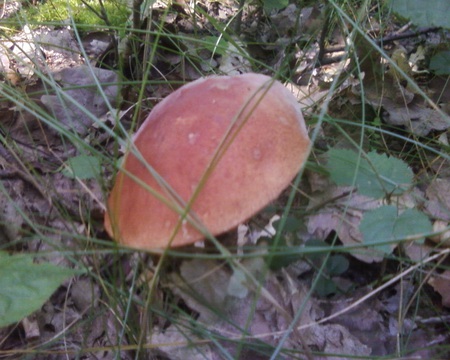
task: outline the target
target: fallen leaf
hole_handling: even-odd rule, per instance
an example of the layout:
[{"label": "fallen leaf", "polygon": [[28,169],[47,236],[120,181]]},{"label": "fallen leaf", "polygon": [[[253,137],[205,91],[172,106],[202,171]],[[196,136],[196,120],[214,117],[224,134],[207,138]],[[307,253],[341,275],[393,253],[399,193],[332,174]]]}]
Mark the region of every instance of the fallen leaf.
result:
[{"label": "fallen leaf", "polygon": [[[336,232],[339,239],[345,246],[363,245],[362,235],[358,227],[365,211],[377,208],[382,204],[382,200],[373,199],[359,194],[350,187],[339,186],[329,183],[329,185],[324,191],[316,192],[310,195],[310,201],[308,205],[308,210],[314,209],[320,206],[307,220],[307,227],[310,238],[324,240],[329,236],[332,231]],[[362,247],[353,249],[351,254],[358,259],[367,263],[378,262],[382,261],[383,257],[381,253],[377,253],[371,250]]]},{"label": "fallen leaf", "polygon": [[411,241],[404,244],[403,248],[405,252],[408,257],[409,258],[415,262],[419,262],[426,258],[427,257],[434,251],[435,251],[435,247],[430,247],[427,243],[421,244],[418,243],[413,241]]},{"label": "fallen leaf", "polygon": [[400,126],[404,126],[413,133],[419,136],[426,136],[432,131],[442,131],[448,129],[450,126],[450,121],[448,117],[446,118],[442,117],[436,110],[429,108],[421,104],[412,104],[406,107],[398,104],[393,103],[389,100],[383,100],[382,104],[384,111],[383,118],[387,124],[390,124]]},{"label": "fallen leaf", "polygon": [[447,179],[435,178],[428,186],[426,192],[426,196],[428,200],[425,204],[426,210],[432,217],[441,220],[450,221],[450,181]]},{"label": "fallen leaf", "polygon": [[[257,288],[249,286],[245,295],[239,293],[239,299],[231,294],[224,294],[224,289],[229,283],[228,279],[233,275],[217,261],[208,261],[207,267],[201,265],[205,260],[192,260],[185,262],[182,272],[183,276],[195,276],[190,280],[184,279],[190,290],[180,283],[174,284],[173,291],[180,295],[189,307],[200,313],[197,323],[207,320],[206,326],[215,333],[221,335],[226,339],[242,339],[245,333],[249,337],[244,341],[255,342],[262,341],[267,345],[277,346],[288,328],[292,326],[293,318],[297,318],[296,326],[308,325],[300,331],[294,329],[283,341],[283,349],[297,349],[307,346],[326,352],[349,355],[369,355],[372,350],[341,325],[337,324],[318,325],[314,323],[325,315],[315,298],[309,296],[310,291],[306,284],[299,279],[296,266],[290,266],[277,272],[267,272],[261,288]],[[238,345],[223,340],[220,346],[233,356],[238,349]],[[179,330],[186,338],[196,340],[191,335],[190,330]],[[256,272],[258,262],[251,263],[249,271]],[[210,312],[214,306],[216,316],[204,315],[204,311]],[[170,346],[171,337],[167,337],[166,345]],[[251,358],[255,358],[256,354],[245,354]],[[214,292],[209,288],[215,287]],[[220,308],[215,305],[221,303]]]},{"label": "fallen leaf", "polygon": [[[114,72],[109,70],[97,68],[91,68],[84,65],[71,68],[67,68],[53,74],[54,80],[60,83],[65,93],[58,95],[45,95],[41,96],[41,101],[50,113],[61,122],[64,127],[70,130],[73,130],[82,136],[86,134],[89,127],[95,123],[95,119],[104,115],[114,106],[119,94],[118,79],[118,75]],[[96,79],[102,86],[101,91],[97,86]]]},{"label": "fallen leaf", "polygon": [[[365,101],[376,109],[381,109],[383,121],[390,125],[404,127],[411,132],[419,136],[426,136],[432,131],[444,131],[450,127],[450,120],[449,116],[442,115],[436,110],[430,107],[409,89],[402,86],[398,80],[389,76],[391,84],[384,87],[382,91],[377,87],[372,84],[365,85]],[[353,87],[356,89],[357,85]]]},{"label": "fallen leaf", "polygon": [[441,274],[436,274],[435,276],[431,277],[428,283],[432,286],[434,290],[440,294],[442,298],[442,305],[446,307],[450,308],[450,270],[447,270]]},{"label": "fallen leaf", "polygon": [[156,353],[164,358],[172,360],[183,360],[187,359],[192,360],[213,360],[213,355],[208,344],[195,343],[201,339],[191,331],[185,328],[181,328],[178,326],[172,325],[163,331],[154,332],[148,336],[148,343],[149,343],[156,347]]},{"label": "fallen leaf", "polygon": [[[371,355],[372,349],[368,346],[364,344],[349,332],[349,330],[342,326],[337,324],[332,324],[323,327],[324,331],[323,336],[326,339],[323,351],[328,354],[333,354],[342,355],[347,357],[352,355],[355,356],[366,356]],[[341,360],[343,356],[326,356],[327,360]]]}]

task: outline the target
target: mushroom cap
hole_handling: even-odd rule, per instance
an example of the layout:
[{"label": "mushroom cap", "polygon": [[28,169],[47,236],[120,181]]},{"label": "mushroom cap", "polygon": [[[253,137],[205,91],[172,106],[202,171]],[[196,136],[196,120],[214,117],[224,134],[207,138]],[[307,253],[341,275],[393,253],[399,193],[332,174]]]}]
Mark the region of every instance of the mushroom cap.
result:
[{"label": "mushroom cap", "polygon": [[[136,151],[129,151],[118,174],[107,204],[105,227],[110,236],[125,246],[141,249],[153,250],[185,245],[204,239],[205,232],[192,225],[192,221],[199,223],[212,235],[217,235],[232,229],[252,216],[279,196],[298,172],[307,158],[310,143],[302,114],[295,98],[282,84],[266,76],[257,74],[245,74],[236,76],[213,76],[197,80],[180,88],[156,105],[136,134],[134,140]],[[190,214],[187,218],[179,215],[184,212]]]}]

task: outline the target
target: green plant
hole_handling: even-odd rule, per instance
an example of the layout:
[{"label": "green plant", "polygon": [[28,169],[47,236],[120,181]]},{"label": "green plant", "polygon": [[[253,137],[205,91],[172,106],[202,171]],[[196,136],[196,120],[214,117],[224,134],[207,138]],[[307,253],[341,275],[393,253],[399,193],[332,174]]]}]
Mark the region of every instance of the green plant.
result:
[{"label": "green plant", "polygon": [[439,27],[450,28],[450,21],[447,14],[450,10],[450,4],[445,0],[432,0],[428,1],[416,0],[408,1],[410,0],[390,0],[389,2],[393,11],[402,16],[411,20],[416,26],[435,26]]},{"label": "green plant", "polygon": [[65,23],[70,19],[82,29],[85,31],[98,28],[100,26],[107,26],[111,28],[120,28],[126,23],[131,12],[125,1],[121,0],[100,1],[96,0],[49,0],[34,6],[28,6],[22,9],[21,13],[18,14],[20,21],[29,24],[51,24],[56,25]]},{"label": "green plant", "polygon": [[17,322],[39,309],[50,296],[59,286],[66,279],[81,273],[80,271],[60,267],[47,263],[33,263],[33,257],[28,255],[10,255],[0,250],[0,328]]}]

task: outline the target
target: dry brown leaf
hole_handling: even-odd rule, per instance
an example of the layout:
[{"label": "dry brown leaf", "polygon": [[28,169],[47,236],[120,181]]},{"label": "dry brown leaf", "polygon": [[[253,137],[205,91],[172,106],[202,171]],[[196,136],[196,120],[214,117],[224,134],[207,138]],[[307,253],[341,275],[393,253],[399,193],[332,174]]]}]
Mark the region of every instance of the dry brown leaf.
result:
[{"label": "dry brown leaf", "polygon": [[73,303],[76,308],[80,313],[84,313],[91,307],[97,307],[100,297],[100,289],[98,284],[93,283],[92,279],[88,278],[79,278],[73,285],[71,289],[71,295]]},{"label": "dry brown leaf", "polygon": [[427,212],[434,218],[441,220],[450,221],[450,181],[447,179],[436,178],[431,182],[426,191],[426,195],[428,199],[425,205]]},{"label": "dry brown leaf", "polygon": [[[381,87],[374,82],[365,81],[364,89],[365,101],[377,109],[383,108],[383,119],[388,125],[402,126],[418,136],[426,136],[432,131],[442,131],[450,128],[450,116],[444,116],[435,109],[432,108],[409,88],[409,86],[404,87],[399,80],[388,73],[385,78],[385,86]],[[352,92],[356,95],[360,96],[360,84],[354,84]],[[441,87],[441,97],[446,97],[442,93]],[[443,107],[444,113],[447,109]],[[444,92],[450,92],[445,89]]]},{"label": "dry brown leaf", "polygon": [[[367,356],[372,354],[372,349],[364,344],[351,334],[347,328],[337,324],[331,324],[323,327],[324,331],[323,336],[325,340],[325,346],[323,350],[325,353],[332,354],[338,354],[346,356]],[[341,360],[343,356],[327,356],[326,360]]]},{"label": "dry brown leaf", "polygon": [[[338,186],[333,183],[327,178],[316,173],[309,173],[308,178],[309,182],[313,191],[309,198],[308,210],[314,214],[307,218],[307,233],[302,234],[304,239],[313,239],[325,241],[333,231],[337,234],[339,240],[345,245],[350,246],[363,245],[363,237],[359,229],[362,218],[367,211],[375,209],[385,204],[384,199],[375,199],[361,195],[351,187]],[[417,186],[410,191],[403,193],[401,196],[391,197],[391,201],[401,210],[425,206],[423,203],[424,194]],[[350,254],[361,261],[368,263],[378,262],[382,261],[384,254],[372,248],[366,248],[360,247],[351,251]],[[417,248],[411,255],[418,255],[419,252]],[[397,245],[392,243],[391,248],[394,249]],[[421,251],[426,254],[426,247]]]},{"label": "dry brown leaf", "polygon": [[218,320],[218,313],[224,309],[228,284],[230,280],[231,272],[221,263],[211,260],[195,260],[185,261],[180,265],[180,275],[172,274],[171,281],[172,279],[171,289],[178,295],[183,298],[189,307],[200,314],[198,321],[207,324],[215,324]]},{"label": "dry brown leaf", "polygon": [[403,248],[407,256],[412,260],[416,262],[418,262],[424,259],[430,255],[435,249],[427,244],[427,243],[422,244],[412,241],[413,242],[404,243]]},{"label": "dry brown leaf", "polygon": [[413,103],[408,106],[395,103],[389,99],[386,98],[382,100],[382,105],[385,112],[383,117],[387,124],[400,126],[404,126],[413,133],[419,136],[426,136],[432,131],[442,131],[448,129],[450,126],[450,121],[448,117],[444,118],[435,110],[425,106],[424,104],[417,104]]},{"label": "dry brown leaf", "polygon": [[[191,260],[183,263],[181,276],[171,276],[176,282],[172,290],[184,299],[186,304],[192,309],[200,313],[198,323],[203,322],[209,329],[230,339],[240,339],[243,335],[242,329],[246,330],[248,337],[246,341],[252,341],[252,337],[277,347],[281,338],[292,324],[294,318],[300,310],[301,312],[296,325],[310,325],[300,331],[294,330],[285,340],[283,348],[300,349],[305,346],[314,348],[324,352],[351,355],[368,355],[373,351],[343,326],[338,324],[319,325],[314,323],[325,315],[315,298],[309,296],[310,289],[297,277],[297,268],[292,266],[277,273],[269,272],[265,278],[263,290],[250,287],[247,295],[239,298],[231,295],[226,291],[232,272],[228,270],[219,262],[207,260],[204,267],[205,260]],[[224,342],[223,346],[232,354],[236,351],[236,345]],[[215,306],[216,313],[212,314],[210,306]],[[161,341],[172,339],[168,337]],[[218,355],[213,353],[213,359]]]},{"label": "dry brown leaf", "polygon": [[194,346],[191,345],[200,339],[191,332],[185,329],[183,330],[178,326],[172,325],[163,331],[152,333],[149,337],[148,342],[157,347],[156,353],[165,358],[173,360],[183,360],[187,359],[198,360],[213,360],[214,358],[210,348],[208,344],[203,344],[199,343]]},{"label": "dry brown leaf", "polygon": [[[354,191],[349,187],[341,187],[328,182],[323,191],[316,191],[310,197],[309,210],[319,207],[315,214],[308,217],[307,224],[308,232],[310,238],[324,240],[329,236],[332,231],[336,232],[341,242],[345,245],[349,246],[362,244],[362,235],[358,228],[365,211],[377,208],[382,204],[382,200],[375,200],[361,195]],[[367,263],[380,262],[383,258],[382,254],[377,254],[372,248],[371,250],[361,248],[352,251],[352,255],[358,259]]]},{"label": "dry brown leaf", "polygon": [[25,333],[25,337],[29,340],[33,340],[39,338],[41,334],[40,333],[38,321],[36,319],[35,315],[33,315],[23,319],[21,322],[23,329]]},{"label": "dry brown leaf", "polygon": [[440,294],[442,298],[442,305],[446,307],[450,308],[450,270],[447,270],[441,274],[436,274],[435,276],[431,277],[428,283],[432,286],[434,290]]},{"label": "dry brown leaf", "polygon": [[[118,79],[118,75],[114,72],[109,70],[97,68],[90,68],[84,65],[76,67],[63,69],[59,72],[53,74],[55,81],[59,82],[63,89],[66,88],[64,94],[72,100],[67,102],[64,97],[56,95],[43,95],[40,99],[49,112],[67,128],[75,131],[82,136],[86,134],[88,129],[92,125],[94,121],[86,115],[85,110],[96,117],[102,116],[108,112],[110,106],[114,106],[119,94]],[[102,86],[103,95],[97,87],[95,77],[100,84],[109,84]],[[108,105],[105,101],[105,97],[109,103]]]}]

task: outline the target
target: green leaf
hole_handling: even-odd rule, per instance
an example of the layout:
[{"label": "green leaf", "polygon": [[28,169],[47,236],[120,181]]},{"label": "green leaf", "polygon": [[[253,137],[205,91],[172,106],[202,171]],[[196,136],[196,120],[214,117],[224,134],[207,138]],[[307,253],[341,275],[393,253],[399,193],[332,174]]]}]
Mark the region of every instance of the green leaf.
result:
[{"label": "green leaf", "polygon": [[427,27],[430,26],[434,26],[450,28],[450,19],[449,15],[450,11],[450,0],[392,0],[390,1],[393,11],[403,17],[410,19],[415,25]]},{"label": "green leaf", "polygon": [[280,10],[286,8],[289,4],[289,0],[264,0],[264,7],[265,11],[269,12],[273,10]]},{"label": "green leaf", "polygon": [[226,54],[229,45],[227,41],[222,37],[213,36],[209,36],[204,38],[204,47],[208,50],[214,54],[220,55],[222,56]]},{"label": "green leaf", "polygon": [[349,266],[349,262],[347,258],[342,255],[337,254],[339,255],[331,255],[328,260],[326,264],[326,269],[327,273],[331,276],[335,276],[343,274],[344,272],[348,270]]},{"label": "green leaf", "polygon": [[420,241],[423,241],[425,236],[433,231],[432,229],[432,225],[428,217],[423,213],[415,209],[406,209],[396,220],[393,230],[394,239],[398,240],[411,238],[415,239],[420,236]]},{"label": "green leaf", "polygon": [[11,256],[4,252],[0,252],[0,328],[15,323],[39,309],[65,279],[79,273],[79,271],[63,268],[47,263],[35,264],[32,257],[28,255],[13,255]]},{"label": "green leaf", "polygon": [[351,150],[341,149],[332,149],[327,153],[328,161],[326,167],[330,174],[331,179],[338,185],[347,186],[356,186],[360,194],[374,198],[381,198],[390,194],[395,195],[399,195],[412,186],[413,173],[410,168],[402,161],[392,157],[388,157],[384,154],[378,154],[375,152],[371,152],[365,157]]},{"label": "green leaf", "polygon": [[97,177],[100,173],[101,169],[101,165],[99,160],[97,157],[85,155],[80,155],[75,157],[74,157],[67,160],[64,167],[61,172],[66,176],[70,178],[91,179]]},{"label": "green leaf", "polygon": [[429,66],[430,70],[434,72],[437,75],[450,75],[450,51],[443,51],[436,54],[431,58]]},{"label": "green leaf", "polygon": [[321,297],[326,297],[333,294],[337,293],[338,290],[336,285],[334,281],[325,276],[321,274],[318,277],[314,290],[320,298]]},{"label": "green leaf", "polygon": [[407,239],[416,239],[426,235],[432,232],[432,226],[427,216],[423,213],[414,209],[408,209],[399,215],[398,210],[395,206],[387,205],[389,206],[382,206],[374,210],[366,212],[361,222],[359,228],[363,236],[363,240],[366,245],[376,245],[377,249],[387,254],[392,252],[391,244],[385,242],[394,242]]},{"label": "green leaf", "polygon": [[[289,233],[294,233],[298,231],[304,227],[304,221],[296,216],[288,215],[284,224],[283,231]],[[280,225],[281,221],[281,217],[280,219],[274,222],[273,225],[278,233]]]}]

